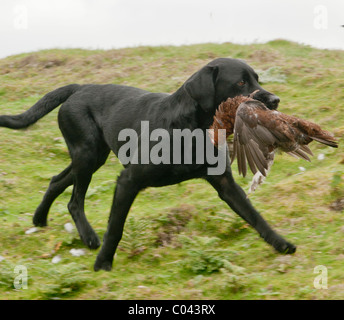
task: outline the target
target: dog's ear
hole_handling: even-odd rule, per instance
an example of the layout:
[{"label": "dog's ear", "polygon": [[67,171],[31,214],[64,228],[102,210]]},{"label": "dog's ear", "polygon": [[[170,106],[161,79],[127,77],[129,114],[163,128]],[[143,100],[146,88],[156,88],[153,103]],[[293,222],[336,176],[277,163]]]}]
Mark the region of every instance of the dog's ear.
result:
[{"label": "dog's ear", "polygon": [[184,87],[189,96],[198,103],[205,112],[209,112],[213,109],[215,101],[215,84],[218,72],[218,66],[208,66],[210,65],[204,67],[193,75],[185,82]]}]

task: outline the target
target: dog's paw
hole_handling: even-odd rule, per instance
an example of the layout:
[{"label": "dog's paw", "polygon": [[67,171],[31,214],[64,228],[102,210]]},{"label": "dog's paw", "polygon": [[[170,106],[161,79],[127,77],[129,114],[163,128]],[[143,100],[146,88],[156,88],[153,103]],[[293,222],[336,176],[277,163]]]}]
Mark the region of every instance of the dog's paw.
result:
[{"label": "dog's paw", "polygon": [[107,260],[103,260],[98,254],[98,256],[94,265],[94,271],[104,270],[105,271],[111,271],[112,267],[112,261]]},{"label": "dog's paw", "polygon": [[290,243],[286,241],[286,242],[274,248],[277,250],[277,251],[283,254],[293,254],[297,251],[296,250],[297,247],[291,243]]},{"label": "dog's paw", "polygon": [[100,240],[98,236],[95,232],[88,234],[87,237],[81,237],[84,244],[90,249],[94,250],[98,248],[101,244]]},{"label": "dog's paw", "polygon": [[43,227],[47,226],[47,219],[45,218],[41,218],[38,216],[34,215],[33,220],[33,222],[34,226],[39,227]]},{"label": "dog's paw", "polygon": [[296,249],[295,245],[287,241],[282,237],[274,232],[270,232],[263,236],[264,240],[268,243],[274,247],[274,249],[283,254],[291,254],[295,253]]}]

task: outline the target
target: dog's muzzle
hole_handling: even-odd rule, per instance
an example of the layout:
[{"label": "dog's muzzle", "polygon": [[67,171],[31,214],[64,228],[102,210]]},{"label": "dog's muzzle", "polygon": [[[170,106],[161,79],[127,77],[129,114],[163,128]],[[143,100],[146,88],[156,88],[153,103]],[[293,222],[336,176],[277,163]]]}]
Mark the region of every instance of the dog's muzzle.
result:
[{"label": "dog's muzzle", "polygon": [[260,101],[264,103],[269,109],[273,109],[273,110],[278,108],[278,105],[280,101],[280,98],[277,96],[264,90],[257,90],[250,94],[252,98]]},{"label": "dog's muzzle", "polygon": [[271,95],[268,99],[268,100],[267,104],[270,109],[277,109],[278,105],[280,101],[280,98],[279,97],[275,95]]}]

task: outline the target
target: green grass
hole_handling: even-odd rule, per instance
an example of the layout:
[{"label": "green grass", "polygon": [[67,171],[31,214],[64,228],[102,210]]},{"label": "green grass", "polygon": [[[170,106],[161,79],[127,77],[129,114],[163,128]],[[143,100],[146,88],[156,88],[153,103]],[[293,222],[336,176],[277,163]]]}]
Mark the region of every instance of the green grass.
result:
[{"label": "green grass", "polygon": [[[26,131],[16,131],[0,128],[0,254],[5,259],[0,262],[0,299],[344,299],[344,246],[344,217],[340,199],[344,199],[344,153],[342,148],[344,129],[344,69],[344,51],[319,50],[282,40],[277,40],[264,44],[245,45],[225,44],[207,44],[177,47],[144,47],[116,50],[49,50],[13,56],[0,60],[0,114],[16,114],[27,109],[46,93],[58,87],[71,83],[120,83],[158,92],[173,92],[194,72],[216,57],[231,57],[244,59],[261,74],[264,87],[281,97],[280,110],[314,121],[334,133],[339,140],[341,146],[336,150],[314,143],[310,146],[316,157],[309,163],[279,154],[266,182],[250,197],[255,206],[278,232],[298,246],[297,253],[289,257],[278,254],[259,237],[256,232],[232,212],[209,185],[198,179],[163,188],[150,188],[141,193],[132,206],[123,238],[116,255],[112,272],[93,272],[92,268],[97,252],[85,249],[86,254],[79,257],[71,256],[71,248],[84,248],[75,230],[71,233],[64,231],[64,223],[73,222],[66,207],[71,195],[70,188],[54,202],[49,217],[49,226],[31,234],[24,233],[32,227],[32,215],[49,183],[51,177],[64,169],[69,163],[69,156],[56,122],[57,109]],[[112,154],[106,163],[94,176],[86,200],[86,210],[89,221],[101,238],[105,231],[117,175],[121,170],[121,164]],[[14,268],[18,265],[26,266],[28,273],[28,289],[14,289],[13,282],[15,277]],[[314,269],[319,264],[328,268],[328,289],[315,289],[313,283],[315,276]],[[233,172],[239,184],[247,191],[251,176],[245,178],[239,177],[234,164]],[[62,260],[55,265],[51,261],[58,254]],[[320,153],[325,155],[324,160],[316,160]],[[299,169],[300,165],[306,169],[302,174]]]}]

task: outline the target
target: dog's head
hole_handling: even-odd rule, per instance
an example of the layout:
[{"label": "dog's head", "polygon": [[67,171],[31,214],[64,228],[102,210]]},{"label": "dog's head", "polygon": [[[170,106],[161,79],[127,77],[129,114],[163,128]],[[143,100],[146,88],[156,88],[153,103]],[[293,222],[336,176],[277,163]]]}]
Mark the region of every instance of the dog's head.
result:
[{"label": "dog's head", "polygon": [[219,58],[214,60],[194,74],[185,82],[184,87],[189,96],[206,112],[214,112],[220,103],[230,98],[241,95],[247,96],[256,91],[253,98],[262,102],[270,109],[277,109],[280,100],[279,97],[263,89],[258,82],[258,76],[252,68],[242,60],[226,58]]}]

